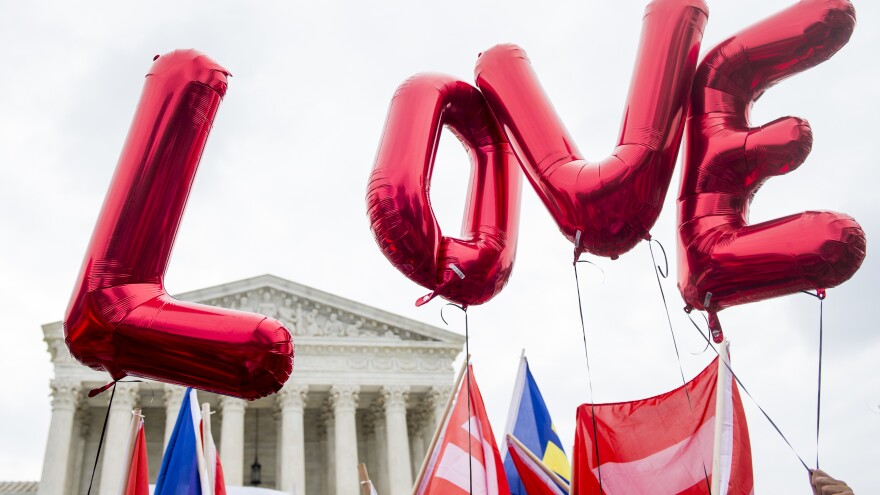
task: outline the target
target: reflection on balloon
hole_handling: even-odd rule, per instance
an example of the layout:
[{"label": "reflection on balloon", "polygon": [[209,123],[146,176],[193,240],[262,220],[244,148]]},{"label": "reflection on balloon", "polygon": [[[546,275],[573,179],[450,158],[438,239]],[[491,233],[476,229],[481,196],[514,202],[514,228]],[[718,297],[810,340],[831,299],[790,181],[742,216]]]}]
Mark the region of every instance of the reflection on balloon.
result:
[{"label": "reflection on balloon", "polygon": [[[485,303],[502,290],[511,272],[515,255],[519,215],[521,180],[512,151],[478,90],[465,82],[440,74],[420,74],[406,81],[397,90],[392,100],[383,135],[369,183],[366,199],[371,228],[379,247],[388,260],[407,277],[433,291],[416,302],[421,305],[438,295],[463,306]],[[444,124],[456,135],[467,150],[471,163],[471,174],[461,238],[444,237],[430,204],[429,187],[440,133]]]},{"label": "reflection on balloon", "polygon": [[548,100],[524,51],[515,45],[498,45],[481,54],[475,69],[476,82],[514,149],[527,176],[565,237],[575,243],[575,258],[585,251],[613,258],[632,249],[640,240],[650,238],[649,231],[658,218],[671,178],[682,136],[689,97],[708,10],[703,0],[655,0],[646,7],[641,40],[617,146],[609,157],[599,162],[586,161]]},{"label": "reflection on balloon", "polygon": [[748,224],[748,208],[753,195],[768,178],[794,171],[806,158],[812,146],[812,132],[806,121],[789,116],[759,127],[751,127],[747,115],[754,101],[776,82],[827,60],[848,41],[855,24],[855,10],[847,0],[806,0],[778,13],[725,40],[710,51],[700,65],[695,78],[688,129],[685,162],[678,204],[679,238],[679,288],[689,308],[707,310],[714,339],[719,342],[722,337],[717,311],[732,306],[811,289],[834,287],[849,279],[859,268],[865,255],[866,238],[860,226],[848,215],[824,211],[809,211],[753,225]]},{"label": "reflection on balloon", "polygon": [[198,164],[219,104],[226,90],[228,71],[197,51],[176,51],[157,58],[146,78],[145,88],[86,254],[64,321],[66,342],[73,356],[84,364],[98,370],[106,370],[115,380],[134,375],[254,400],[279,390],[292,371],[293,346],[289,332],[279,321],[261,315],[177,301],[165,292],[163,279],[174,240]]}]

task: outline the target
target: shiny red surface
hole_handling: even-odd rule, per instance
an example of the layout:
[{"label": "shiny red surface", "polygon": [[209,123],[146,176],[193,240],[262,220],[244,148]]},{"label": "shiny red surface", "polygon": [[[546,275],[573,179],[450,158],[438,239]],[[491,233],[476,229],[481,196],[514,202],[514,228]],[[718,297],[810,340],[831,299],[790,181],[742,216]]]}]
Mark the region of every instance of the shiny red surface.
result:
[{"label": "shiny red surface", "polygon": [[212,122],[227,87],[227,71],[202,54],[191,50],[174,52],[157,58],[146,78],[144,90],[106,198],[100,214],[64,320],[66,342],[73,356],[91,368],[108,371],[115,380],[134,375],[249,399],[267,395],[279,389],[292,372],[293,345],[288,330],[278,321],[261,315],[178,301],[166,294],[163,280],[173,243]]},{"label": "shiny red surface", "polygon": [[[369,180],[366,200],[371,229],[382,252],[394,266],[410,279],[433,291],[416,302],[421,305],[438,295],[450,301],[466,306],[484,303],[501,291],[511,272],[515,255],[519,216],[521,181],[516,159],[479,91],[465,82],[440,74],[422,74],[410,78],[398,88],[392,100],[373,170]],[[464,219],[459,239],[443,235],[430,203],[429,188],[439,137],[443,126],[449,128],[459,139],[467,150],[471,163],[471,173]]]},{"label": "shiny red surface", "polygon": [[723,308],[811,289],[834,287],[849,279],[856,272],[865,256],[866,237],[858,224],[848,215],[824,211],[809,211],[749,226],[748,205],[760,186],[770,177],[786,174],[801,165],[812,147],[812,133],[807,121],[789,116],[758,127],[750,127],[749,110],[756,99],[775,82],[826,61],[848,41],[855,24],[855,10],[847,0],[804,0],[738,33],[713,48],[698,67],[693,89],[681,189],[678,201],[679,233],[679,288],[688,306],[709,311],[714,338],[721,339],[717,312]]},{"label": "shiny red surface", "polygon": [[649,231],[658,217],[670,182],[682,136],[690,91],[708,11],[703,0],[654,0],[646,8],[641,39],[617,146],[609,157],[599,162],[587,162],[571,138],[542,88],[524,51],[515,45],[498,45],[481,54],[475,68],[476,82],[511,143],[527,176],[564,235],[575,244],[575,256],[585,251],[614,259],[650,236]]}]

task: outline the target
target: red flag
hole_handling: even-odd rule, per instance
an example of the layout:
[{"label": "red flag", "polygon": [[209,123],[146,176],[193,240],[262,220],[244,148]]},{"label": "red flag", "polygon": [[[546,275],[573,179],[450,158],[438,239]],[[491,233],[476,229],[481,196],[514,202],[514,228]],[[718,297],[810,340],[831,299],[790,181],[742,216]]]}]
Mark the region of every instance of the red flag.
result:
[{"label": "red flag", "polygon": [[149,495],[149,477],[148,462],[144,430],[144,424],[143,417],[135,417],[138,422],[138,429],[134,445],[132,449],[132,456],[125,489],[125,495]]},{"label": "red flag", "polygon": [[[607,404],[583,404],[578,408],[574,456],[572,494],[594,494],[671,495],[675,494],[708,495],[712,472],[718,366],[717,359],[686,385],[665,394],[638,401]],[[722,430],[721,495],[749,495],[753,493],[752,464],[747,424],[737,387],[729,373],[721,391],[727,404]],[[600,475],[602,491],[598,491]],[[596,454],[598,444],[598,463]]]},{"label": "red flag", "polygon": [[[454,408],[449,416],[428,463],[425,476],[419,486],[417,495],[457,495],[470,493],[474,495],[509,495],[509,490],[501,459],[485,409],[484,404],[473,374],[473,367],[469,365],[466,380],[459,388]],[[470,400],[468,400],[468,389],[470,389]]]},{"label": "red flag", "polygon": [[512,441],[508,434],[507,445],[509,454],[525,490],[528,495],[567,495],[568,492],[563,490],[517,445]]}]

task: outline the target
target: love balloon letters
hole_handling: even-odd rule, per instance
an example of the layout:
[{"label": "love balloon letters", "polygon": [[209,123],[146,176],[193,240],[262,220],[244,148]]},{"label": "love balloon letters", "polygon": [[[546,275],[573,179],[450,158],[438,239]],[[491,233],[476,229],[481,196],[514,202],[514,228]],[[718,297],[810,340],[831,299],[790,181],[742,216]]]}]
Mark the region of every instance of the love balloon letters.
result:
[{"label": "love balloon letters", "polygon": [[[708,11],[703,0],[656,0],[647,6],[639,50],[618,145],[609,158],[592,164],[583,158],[543,91],[523,50],[515,45],[498,45],[480,55],[475,71],[477,89],[458,81],[455,93],[443,82],[445,76],[420,75],[406,82],[394,96],[367,191],[368,212],[375,239],[387,259],[407,277],[433,291],[417,305],[437,295],[464,306],[486,302],[503,288],[510,274],[515,253],[519,205],[519,178],[514,168],[517,159],[565,237],[575,243],[575,257],[586,251],[615,258],[647,237],[660,212],[671,177],[683,133],[687,104]],[[460,239],[442,236],[427,197],[440,126],[444,124],[451,128],[471,153],[472,171],[465,222]]]},{"label": "love balloon letters", "polygon": [[[804,0],[717,45],[696,68],[708,8],[702,0],[655,0],[646,7],[640,44],[617,147],[606,160],[587,162],[548,100],[524,51],[515,45],[498,45],[479,55],[475,71],[476,89],[445,76],[422,75],[407,81],[395,94],[366,194],[372,231],[383,254],[407,277],[433,291],[416,304],[421,304],[437,295],[464,306],[483,303],[502,290],[511,272],[515,251],[519,202],[519,183],[512,165],[516,159],[565,237],[574,243],[575,260],[584,251],[614,259],[647,238],[662,208],[688,118],[686,153],[679,201],[679,287],[688,307],[708,311],[714,338],[721,340],[717,311],[726,307],[809,289],[834,287],[852,277],[866,253],[864,233],[850,216],[828,212],[808,212],[754,225],[748,225],[748,204],[760,185],[769,177],[788,173],[805,160],[813,140],[807,122],[789,116],[758,128],[750,127],[747,112],[755,100],[775,82],[826,60],[847,42],[856,21],[853,6],[846,0]],[[446,124],[471,153],[472,171],[468,204],[461,239],[442,236],[427,196],[440,127]]]}]

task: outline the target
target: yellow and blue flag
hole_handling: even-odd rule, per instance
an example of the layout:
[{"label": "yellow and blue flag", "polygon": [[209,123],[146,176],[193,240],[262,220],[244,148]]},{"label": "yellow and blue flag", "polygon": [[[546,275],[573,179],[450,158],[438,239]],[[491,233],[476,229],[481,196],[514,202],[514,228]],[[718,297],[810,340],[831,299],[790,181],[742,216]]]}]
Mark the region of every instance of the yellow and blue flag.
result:
[{"label": "yellow and blue flag", "polygon": [[[523,353],[521,360],[510,408],[505,434],[513,435],[532,452],[549,468],[567,482],[571,480],[571,470],[569,462],[558,436],[546,405],[529,367],[527,359]],[[511,495],[527,495],[512,459],[505,450],[504,467],[510,489]]]}]

